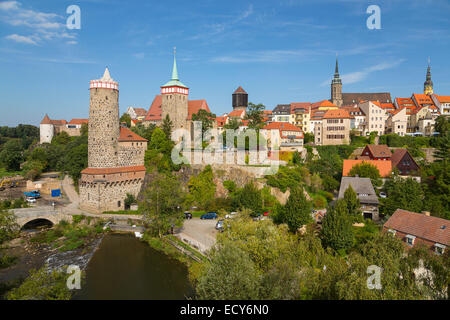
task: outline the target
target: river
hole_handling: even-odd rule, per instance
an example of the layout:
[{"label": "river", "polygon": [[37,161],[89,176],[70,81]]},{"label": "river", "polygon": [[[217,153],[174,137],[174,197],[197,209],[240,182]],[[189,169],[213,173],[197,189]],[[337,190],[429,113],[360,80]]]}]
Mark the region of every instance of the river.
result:
[{"label": "river", "polygon": [[161,300],[181,300],[193,296],[193,289],[188,280],[188,271],[185,265],[152,248],[147,244],[128,234],[108,234],[103,239],[86,268],[86,277],[82,284],[82,288],[74,295],[73,299],[78,300],[130,299]]}]

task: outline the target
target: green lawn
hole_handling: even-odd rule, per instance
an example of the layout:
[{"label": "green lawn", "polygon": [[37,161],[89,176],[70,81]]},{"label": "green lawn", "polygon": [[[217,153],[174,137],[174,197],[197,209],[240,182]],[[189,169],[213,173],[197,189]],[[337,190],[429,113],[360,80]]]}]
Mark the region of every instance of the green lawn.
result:
[{"label": "green lawn", "polygon": [[8,176],[22,175],[24,173],[21,171],[16,171],[10,172],[8,171],[4,168],[0,168],[0,178],[2,178]]}]

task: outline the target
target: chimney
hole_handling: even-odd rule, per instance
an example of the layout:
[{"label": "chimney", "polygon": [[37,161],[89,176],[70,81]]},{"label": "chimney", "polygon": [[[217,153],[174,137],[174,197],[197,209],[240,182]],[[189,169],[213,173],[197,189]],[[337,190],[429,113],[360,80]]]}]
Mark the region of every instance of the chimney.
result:
[{"label": "chimney", "polygon": [[430,212],[428,211],[422,211],[422,215],[423,214],[427,216],[430,216]]}]

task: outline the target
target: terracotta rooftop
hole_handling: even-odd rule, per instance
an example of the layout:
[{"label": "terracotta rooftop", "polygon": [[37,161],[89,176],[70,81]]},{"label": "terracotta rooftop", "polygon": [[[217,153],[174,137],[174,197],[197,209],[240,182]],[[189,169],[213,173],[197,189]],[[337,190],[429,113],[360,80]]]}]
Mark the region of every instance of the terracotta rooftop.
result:
[{"label": "terracotta rooftop", "polygon": [[391,96],[389,92],[382,92],[380,93],[342,93],[343,99],[343,105],[350,105],[359,103],[361,101],[378,101],[382,103],[391,103],[392,101]]},{"label": "terracotta rooftop", "polygon": [[[162,95],[156,95],[154,99],[144,120],[149,121],[162,120],[162,111],[161,107],[162,103]],[[188,100],[188,115],[187,120],[192,120],[192,114],[196,113],[201,109],[205,109],[208,113],[210,110],[206,100],[202,99],[203,100]]]},{"label": "terracotta rooftop", "polygon": [[262,129],[269,130],[275,130],[288,131],[292,131],[301,132],[302,130],[296,126],[290,123],[286,122],[273,122],[268,124]]},{"label": "terracotta rooftop", "polygon": [[355,118],[345,109],[330,109],[324,114],[323,119],[348,119]]},{"label": "terracotta rooftop", "polygon": [[384,225],[384,228],[391,229],[415,236],[419,238],[442,244],[448,246],[450,245],[450,221],[445,219],[425,215],[401,209],[397,209]]},{"label": "terracotta rooftop", "polygon": [[121,142],[147,142],[148,140],[138,135],[129,129],[125,127],[120,127],[120,135],[118,141]]},{"label": "terracotta rooftop", "polygon": [[72,119],[68,124],[76,125],[87,124],[88,124],[88,119]]},{"label": "terracotta rooftop", "polygon": [[247,94],[247,93],[240,85],[234,92],[234,94],[240,93]]},{"label": "terracotta rooftop", "polygon": [[137,116],[146,116],[147,112],[147,110],[143,108],[134,108],[134,110]]},{"label": "terracotta rooftop", "polygon": [[[395,149],[395,150],[391,158],[392,166],[395,167],[396,167],[403,157],[407,154],[409,154],[410,153],[406,150],[408,149]],[[412,161],[416,164],[417,167],[419,167],[412,156],[411,157]]]},{"label": "terracotta rooftop", "polygon": [[367,145],[366,147],[368,148],[374,157],[391,157],[392,155],[392,154],[388,146],[386,145]]},{"label": "terracotta rooftop", "polygon": [[344,160],[343,163],[343,176],[349,176],[349,173],[353,167],[354,166],[358,164],[365,163],[369,163],[377,167],[381,177],[387,177],[391,175],[392,171],[392,165],[391,161],[381,160]]},{"label": "terracotta rooftop", "polygon": [[87,168],[81,171],[82,174],[98,175],[109,174],[125,173],[134,172],[146,171],[146,170],[145,166],[132,166],[130,167],[125,167],[105,168]]},{"label": "terracotta rooftop", "polygon": [[235,110],[231,111],[228,115],[229,117],[232,116],[238,116],[240,117],[244,111],[245,110]]},{"label": "terracotta rooftop", "polygon": [[190,120],[192,119],[192,115],[198,113],[199,110],[202,109],[207,110],[205,111],[210,112],[210,110],[206,100],[202,99],[203,100],[189,100],[188,103],[188,118],[186,119]]}]

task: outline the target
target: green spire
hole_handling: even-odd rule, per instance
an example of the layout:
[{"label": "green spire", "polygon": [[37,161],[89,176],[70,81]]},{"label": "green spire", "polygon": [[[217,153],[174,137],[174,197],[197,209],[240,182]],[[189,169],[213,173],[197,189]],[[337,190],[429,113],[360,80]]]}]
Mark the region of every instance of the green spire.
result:
[{"label": "green spire", "polygon": [[173,65],[172,76],[171,80],[161,87],[167,87],[178,86],[178,87],[189,88],[183,84],[183,83],[179,81],[178,70],[177,72],[176,55],[176,48],[174,48],[174,61]]},{"label": "green spire", "polygon": [[176,47],[174,47],[174,61],[172,75],[172,80],[179,80],[177,69],[176,58]]}]

